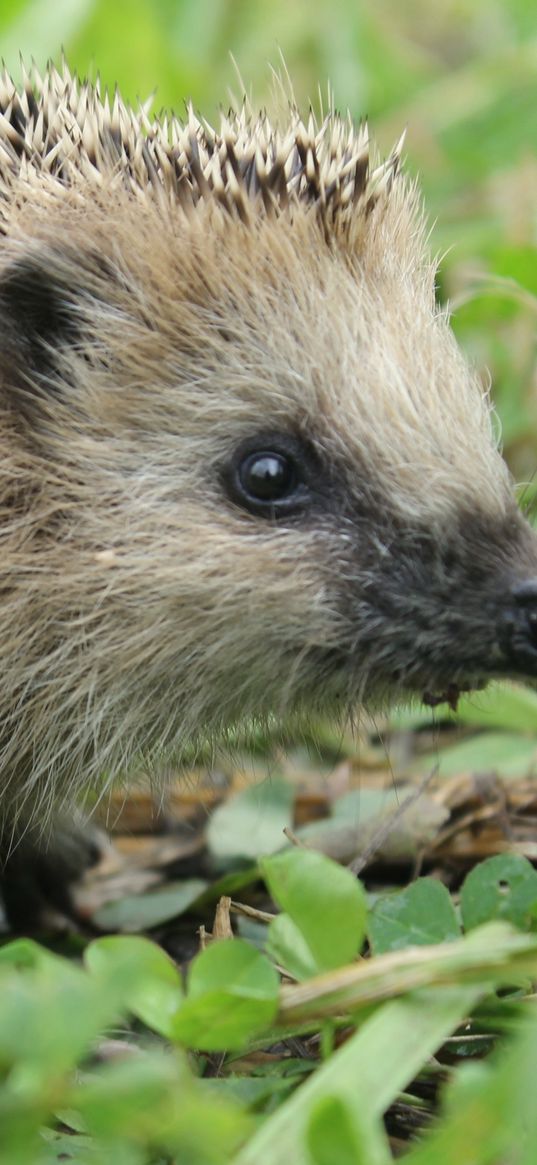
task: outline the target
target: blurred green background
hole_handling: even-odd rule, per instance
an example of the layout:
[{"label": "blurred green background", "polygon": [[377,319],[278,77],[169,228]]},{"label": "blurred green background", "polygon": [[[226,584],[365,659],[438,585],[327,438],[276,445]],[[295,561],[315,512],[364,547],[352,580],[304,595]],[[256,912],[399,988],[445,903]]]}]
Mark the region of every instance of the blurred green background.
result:
[{"label": "blurred green background", "polygon": [[282,53],[299,102],[305,106],[332,85],[336,106],[349,109],[357,118],[366,114],[384,153],[406,125],[408,166],[420,176],[432,225],[432,247],[443,254],[439,296],[450,301],[459,338],[487,382],[491,375],[507,455],[518,483],[529,483],[524,499],[537,496],[537,375],[536,370],[537,272],[537,5],[531,0],[338,0],[62,0],[2,0],[0,11],[0,52],[11,72],[19,73],[19,53],[43,67],[49,56],[59,61],[63,47],[70,65],[82,74],[99,75],[108,87],[116,83],[132,102],[155,92],[154,110],[172,106],[181,113],[185,98],[192,97],[197,108],[212,119],[239,87],[234,61],[255,104],[271,103],[271,64],[280,69]]}]

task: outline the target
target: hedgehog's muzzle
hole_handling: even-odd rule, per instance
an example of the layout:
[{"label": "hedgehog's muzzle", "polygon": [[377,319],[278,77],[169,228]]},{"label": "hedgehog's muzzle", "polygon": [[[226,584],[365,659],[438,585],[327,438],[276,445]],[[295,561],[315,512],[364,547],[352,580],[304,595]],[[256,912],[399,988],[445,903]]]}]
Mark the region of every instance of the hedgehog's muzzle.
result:
[{"label": "hedgehog's muzzle", "polygon": [[515,585],[511,591],[511,600],[509,606],[502,616],[500,632],[500,643],[506,659],[508,667],[521,676],[537,677],[537,577]]}]

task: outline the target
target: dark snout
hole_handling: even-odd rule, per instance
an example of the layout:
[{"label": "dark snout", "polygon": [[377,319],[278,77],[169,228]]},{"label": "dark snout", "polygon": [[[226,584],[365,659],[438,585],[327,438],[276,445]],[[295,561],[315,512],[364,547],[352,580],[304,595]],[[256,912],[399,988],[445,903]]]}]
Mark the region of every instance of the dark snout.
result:
[{"label": "dark snout", "polygon": [[517,675],[537,678],[537,577],[521,583],[517,583],[511,590],[511,601],[501,620],[500,641],[507,665]]}]

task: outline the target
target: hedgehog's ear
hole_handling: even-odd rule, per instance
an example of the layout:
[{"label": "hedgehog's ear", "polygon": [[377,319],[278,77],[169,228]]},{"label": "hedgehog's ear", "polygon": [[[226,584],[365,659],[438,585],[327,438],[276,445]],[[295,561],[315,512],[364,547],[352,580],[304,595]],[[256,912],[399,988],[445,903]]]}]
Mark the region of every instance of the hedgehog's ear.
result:
[{"label": "hedgehog's ear", "polygon": [[45,400],[51,396],[70,398],[69,390],[73,377],[72,351],[87,351],[88,320],[94,319],[97,306],[102,317],[104,305],[110,306],[110,299],[118,279],[116,270],[108,259],[94,251],[66,244],[54,247],[35,245],[31,250],[16,256],[0,269],[0,385],[18,407],[27,412],[31,411],[31,403]]},{"label": "hedgehog's ear", "polygon": [[76,342],[79,329],[76,320],[76,289],[69,287],[68,283],[60,278],[52,265],[47,265],[43,255],[30,255],[16,260],[0,274],[0,369],[3,378],[37,388],[44,390],[53,385],[57,366],[58,349]]},{"label": "hedgehog's ear", "polygon": [[63,379],[59,368],[61,351],[75,344],[79,333],[76,310],[77,288],[69,284],[70,266],[48,249],[34,251],[18,257],[0,271],[0,377],[4,390],[22,406],[60,390]]}]

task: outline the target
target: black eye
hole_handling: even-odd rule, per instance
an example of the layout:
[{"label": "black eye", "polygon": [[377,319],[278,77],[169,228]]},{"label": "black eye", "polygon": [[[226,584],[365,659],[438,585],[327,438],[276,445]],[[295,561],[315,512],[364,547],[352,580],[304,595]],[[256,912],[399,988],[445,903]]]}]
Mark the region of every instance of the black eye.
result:
[{"label": "black eye", "polygon": [[292,491],[296,483],[297,477],[295,467],[291,458],[279,452],[268,450],[263,450],[252,453],[243,460],[239,467],[238,474],[240,482],[245,494],[256,501],[265,502],[276,502],[285,497]]},{"label": "black eye", "polygon": [[318,492],[320,468],[315,452],[305,442],[291,434],[283,433],[261,433],[248,438],[235,449],[227,465],[222,466],[222,477],[232,501],[251,513],[273,519],[303,513],[311,504]]}]

